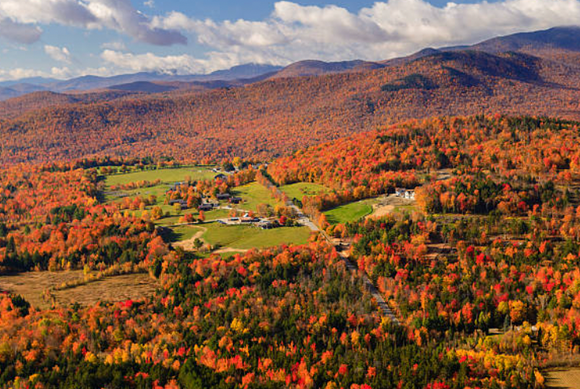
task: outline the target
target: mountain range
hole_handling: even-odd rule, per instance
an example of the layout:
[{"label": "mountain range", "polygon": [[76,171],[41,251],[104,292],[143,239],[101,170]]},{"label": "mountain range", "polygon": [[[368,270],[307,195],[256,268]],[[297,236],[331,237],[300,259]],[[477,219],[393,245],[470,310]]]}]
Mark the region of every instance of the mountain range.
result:
[{"label": "mountain range", "polygon": [[397,66],[427,56],[443,52],[473,50],[494,54],[511,51],[526,52],[531,51],[535,53],[556,50],[580,51],[580,27],[559,27],[541,31],[514,34],[509,36],[495,38],[470,46],[447,47],[436,49],[428,48],[409,56],[377,62],[359,60],[336,62],[328,62],[313,60],[300,61],[284,67],[262,64],[247,64],[236,66],[226,70],[221,70],[205,75],[180,75],[152,72],[144,72],[104,77],[88,75],[67,80],[60,80],[39,77],[0,82],[0,101],[30,93],[42,91],[65,93],[107,89],[129,92],[156,93],[188,89],[212,89],[229,86],[239,86],[268,79],[329,74],[333,73],[367,71],[389,66]]},{"label": "mountain range", "polygon": [[[205,75],[179,75],[151,72],[143,72],[132,74],[118,75],[110,77],[102,77],[89,75],[67,80],[59,80],[38,77],[11,81],[0,82],[0,100],[19,96],[28,93],[42,91],[60,92],[83,91],[108,88],[117,89],[124,89],[116,87],[136,83],[150,83],[154,86],[156,82],[179,82],[184,83],[222,81],[228,81],[240,79],[249,79],[278,71],[281,67],[271,65],[255,64],[247,64],[233,67],[227,70],[221,70]],[[153,92],[159,92],[155,88]],[[178,89],[175,87],[168,90]]]},{"label": "mountain range", "polygon": [[[153,155],[177,156],[197,161],[236,157],[269,158],[353,133],[367,131],[405,120],[440,116],[486,114],[549,115],[580,121],[580,106],[577,97],[580,80],[580,27],[557,27],[549,30],[499,37],[468,47],[428,48],[407,57],[376,62],[358,61],[333,62],[303,61],[281,68],[258,65],[246,65],[194,79],[183,76],[165,76],[173,79],[156,80],[157,75],[140,74],[104,79],[89,77],[62,82],[61,87],[76,92],[60,93],[41,91],[0,102],[0,162],[49,161],[98,155]],[[47,81],[43,88],[54,84]],[[91,86],[91,90],[78,92]]]}]

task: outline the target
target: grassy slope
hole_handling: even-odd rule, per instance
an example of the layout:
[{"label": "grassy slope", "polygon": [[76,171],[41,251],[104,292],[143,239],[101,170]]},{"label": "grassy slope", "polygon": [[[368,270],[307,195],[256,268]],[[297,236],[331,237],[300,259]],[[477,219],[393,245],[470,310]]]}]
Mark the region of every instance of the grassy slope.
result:
[{"label": "grassy slope", "polygon": [[[187,176],[194,180],[214,179],[215,173],[205,166],[192,166],[194,167],[171,168],[143,171],[111,175],[105,177],[105,184],[108,191],[112,185],[125,184],[144,180],[153,181],[157,179],[161,179],[161,184],[151,187],[120,191],[130,197],[135,197],[139,195],[146,197],[150,195],[157,195],[157,203],[165,213],[169,212],[170,216],[158,220],[157,224],[165,226],[176,224],[180,216],[189,213],[193,213],[197,218],[197,211],[193,210],[184,210],[180,214],[176,214],[172,206],[163,204],[165,193],[170,186],[176,182],[184,181]],[[120,201],[121,198],[109,195],[104,196],[107,202],[114,201]],[[139,216],[141,211],[134,211],[135,215]],[[223,217],[221,213],[217,217]],[[206,217],[209,219],[214,217]]]},{"label": "grassy slope", "polygon": [[180,226],[176,227],[173,227],[172,229],[174,233],[174,240],[177,241],[182,241],[190,239],[198,232],[202,230],[201,228],[194,226]]},{"label": "grassy slope", "polygon": [[[148,274],[131,274],[108,277],[99,281],[59,291],[51,291],[58,303],[65,305],[77,302],[83,305],[93,305],[100,301],[122,301],[130,299],[140,299],[152,295],[157,285],[156,281],[152,280]],[[83,271],[64,271],[54,272],[42,271],[0,276],[0,284],[7,289],[22,296],[36,308],[50,309],[50,302],[43,299],[42,295],[45,290],[63,283],[83,278]]]},{"label": "grassy slope", "polygon": [[214,246],[229,247],[241,249],[261,248],[275,246],[282,244],[303,244],[307,242],[310,235],[310,230],[306,227],[279,228],[270,230],[262,230],[255,227],[247,226],[225,226],[215,223],[203,225],[208,229],[202,238]]},{"label": "grassy slope", "polygon": [[263,186],[256,182],[254,182],[249,184],[238,187],[233,191],[234,195],[242,198],[243,202],[237,206],[241,209],[255,211],[258,204],[263,203],[271,205],[273,207],[282,203],[273,198],[268,190]]},{"label": "grassy slope", "polygon": [[376,201],[375,199],[369,199],[360,201],[347,204],[337,207],[328,211],[324,212],[327,217],[328,222],[332,224],[345,223],[358,220],[372,213],[373,209],[372,206]]},{"label": "grassy slope", "polygon": [[301,201],[304,196],[311,196],[319,194],[321,192],[328,192],[331,190],[323,185],[312,183],[301,182],[292,184],[279,187],[283,192],[287,194],[290,199],[296,198]]},{"label": "grassy slope", "polygon": [[183,181],[187,175],[196,180],[211,179],[217,174],[204,167],[197,167],[170,168],[164,169],[148,170],[123,174],[118,174],[107,176],[106,181],[107,186],[131,183],[132,182],[147,180],[152,181],[159,179],[164,183],[169,184],[176,182]]}]

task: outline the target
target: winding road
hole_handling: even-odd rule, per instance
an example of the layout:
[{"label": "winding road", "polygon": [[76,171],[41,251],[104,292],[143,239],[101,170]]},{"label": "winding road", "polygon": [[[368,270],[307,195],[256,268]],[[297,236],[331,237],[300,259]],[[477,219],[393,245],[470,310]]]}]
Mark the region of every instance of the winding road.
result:
[{"label": "winding road", "polygon": [[[312,231],[321,233],[330,245],[334,245],[340,257],[342,258],[346,265],[347,269],[353,272],[358,272],[358,269],[351,260],[349,255],[342,250],[341,241],[337,244],[330,238],[326,232],[321,230],[293,203],[290,200],[286,205],[296,210],[299,223],[310,228]],[[372,297],[376,300],[377,304],[383,315],[387,317],[391,322],[397,325],[401,324],[400,322],[385,300],[382,295],[369,278],[365,272],[362,276],[366,289],[371,293]]]}]

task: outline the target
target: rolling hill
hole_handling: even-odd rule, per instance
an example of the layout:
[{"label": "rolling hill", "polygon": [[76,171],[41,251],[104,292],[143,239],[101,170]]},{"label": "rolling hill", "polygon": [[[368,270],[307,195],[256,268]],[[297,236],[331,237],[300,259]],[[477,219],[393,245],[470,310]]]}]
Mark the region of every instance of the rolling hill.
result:
[{"label": "rolling hill", "polygon": [[358,72],[379,69],[384,67],[386,65],[380,63],[357,60],[352,61],[334,62],[328,62],[312,60],[306,60],[304,61],[296,62],[280,70],[270,77],[270,79],[285,78],[308,76],[313,76],[349,72]]},{"label": "rolling hill", "polygon": [[[262,76],[267,77],[278,71],[282,67],[263,64],[245,64],[207,74],[179,75],[150,72],[143,72],[132,74],[126,74],[107,77],[88,75],[67,80],[59,80],[40,78],[33,78],[11,81],[0,82],[0,101],[30,93],[41,91],[46,91],[62,93],[69,92],[78,92],[110,88],[118,90],[120,85],[126,86],[135,83],[134,87],[128,87],[132,91],[142,90],[148,93],[153,93],[170,90],[170,88],[163,88],[163,90],[149,86],[149,89],[138,83],[165,83],[176,82],[187,83],[220,81],[224,82],[255,78]],[[147,92],[150,88],[155,92]]]},{"label": "rolling hill", "polygon": [[[370,70],[352,71],[369,64],[351,62],[328,66],[315,62],[306,62],[284,70],[289,76],[260,81],[260,77],[244,86],[232,87],[232,83],[215,82],[211,91],[179,90],[147,95],[126,95],[106,101],[63,101],[65,105],[51,106],[26,112],[18,117],[8,117],[0,121],[0,162],[15,163],[26,161],[49,161],[99,155],[170,156],[185,160],[202,161],[226,159],[235,157],[266,159],[290,153],[295,150],[354,133],[366,131],[412,118],[489,113],[547,115],[580,120],[580,107],[576,98],[580,81],[580,68],[567,60],[577,52],[565,48],[565,39],[561,38],[548,45],[542,37],[541,46],[560,51],[559,57],[544,57],[531,54],[533,46],[527,45],[525,53],[512,51],[491,53],[477,49],[430,50],[401,62]],[[314,76],[302,75],[302,70],[322,72],[341,72]],[[561,29],[560,34],[568,33],[572,42],[576,38],[575,29]],[[541,55],[547,52],[538,46]]]}]

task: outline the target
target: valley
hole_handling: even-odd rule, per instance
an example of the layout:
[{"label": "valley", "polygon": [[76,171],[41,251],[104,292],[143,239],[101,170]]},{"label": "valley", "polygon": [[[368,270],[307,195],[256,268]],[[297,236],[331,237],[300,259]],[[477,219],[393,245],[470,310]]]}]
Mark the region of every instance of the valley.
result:
[{"label": "valley", "polygon": [[470,46],[426,49],[411,56],[381,61],[301,61],[285,67],[249,65],[198,77],[150,73],[105,77],[91,77],[46,83],[46,90],[0,102],[0,388],[182,388],[473,389],[576,388],[580,353],[580,107],[576,98],[579,80],[577,27],[558,28],[497,38]]}]

